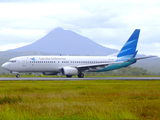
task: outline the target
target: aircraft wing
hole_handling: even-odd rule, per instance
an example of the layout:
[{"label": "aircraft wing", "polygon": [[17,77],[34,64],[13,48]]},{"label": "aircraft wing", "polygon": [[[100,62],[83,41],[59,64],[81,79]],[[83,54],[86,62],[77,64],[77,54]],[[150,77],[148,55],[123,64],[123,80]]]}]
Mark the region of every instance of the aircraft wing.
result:
[{"label": "aircraft wing", "polygon": [[96,70],[100,69],[105,68],[110,65],[112,64],[119,63],[123,63],[121,62],[113,62],[109,63],[104,63],[92,64],[82,65],[76,66],[77,69],[81,71],[90,70]]}]

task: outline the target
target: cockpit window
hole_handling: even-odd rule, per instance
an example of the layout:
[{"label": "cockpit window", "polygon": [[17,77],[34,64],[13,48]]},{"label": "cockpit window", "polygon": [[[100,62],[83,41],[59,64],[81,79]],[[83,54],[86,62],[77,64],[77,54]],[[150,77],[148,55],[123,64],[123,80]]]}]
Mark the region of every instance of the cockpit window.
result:
[{"label": "cockpit window", "polygon": [[15,60],[9,60],[9,62],[15,63],[17,61]]}]

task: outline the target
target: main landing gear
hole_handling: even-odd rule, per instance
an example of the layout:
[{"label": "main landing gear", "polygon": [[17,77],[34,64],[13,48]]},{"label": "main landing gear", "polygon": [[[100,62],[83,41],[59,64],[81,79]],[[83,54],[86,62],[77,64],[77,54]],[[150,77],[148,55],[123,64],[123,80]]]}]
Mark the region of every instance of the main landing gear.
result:
[{"label": "main landing gear", "polygon": [[83,78],[84,76],[84,74],[80,72],[78,75],[79,78]]},{"label": "main landing gear", "polygon": [[[84,76],[84,74],[80,72],[78,75],[79,78],[83,78]],[[71,75],[66,75],[67,78],[71,78],[73,76]]]},{"label": "main landing gear", "polygon": [[21,76],[18,74],[15,76],[18,78]]}]

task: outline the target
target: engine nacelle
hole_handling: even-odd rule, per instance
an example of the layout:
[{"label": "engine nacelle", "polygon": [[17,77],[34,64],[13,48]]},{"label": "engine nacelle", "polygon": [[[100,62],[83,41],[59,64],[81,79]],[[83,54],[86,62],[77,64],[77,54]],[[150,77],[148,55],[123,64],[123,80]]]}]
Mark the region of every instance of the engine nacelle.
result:
[{"label": "engine nacelle", "polygon": [[64,67],[62,68],[61,69],[61,74],[64,75],[77,75],[78,73],[78,72],[77,68],[69,67]]},{"label": "engine nacelle", "polygon": [[42,72],[43,75],[57,75],[59,73],[55,72]]}]

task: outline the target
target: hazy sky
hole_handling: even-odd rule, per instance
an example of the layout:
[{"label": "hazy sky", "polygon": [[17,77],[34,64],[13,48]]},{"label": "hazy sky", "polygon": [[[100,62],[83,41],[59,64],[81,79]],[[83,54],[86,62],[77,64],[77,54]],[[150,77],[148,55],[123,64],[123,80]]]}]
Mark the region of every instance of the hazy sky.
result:
[{"label": "hazy sky", "polygon": [[156,55],[160,56],[160,0],[33,0],[15,0],[0,0],[0,51],[13,48],[25,45],[34,42],[42,37],[48,33],[48,32],[57,27],[61,27],[67,30],[71,30],[77,33],[87,37],[98,43],[111,48],[121,49],[121,48],[132,33],[136,29],[141,29],[141,31],[138,45],[138,49],[140,54],[152,55]]}]

